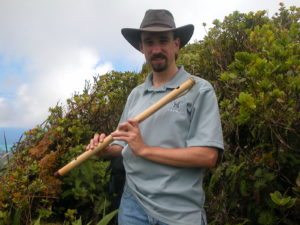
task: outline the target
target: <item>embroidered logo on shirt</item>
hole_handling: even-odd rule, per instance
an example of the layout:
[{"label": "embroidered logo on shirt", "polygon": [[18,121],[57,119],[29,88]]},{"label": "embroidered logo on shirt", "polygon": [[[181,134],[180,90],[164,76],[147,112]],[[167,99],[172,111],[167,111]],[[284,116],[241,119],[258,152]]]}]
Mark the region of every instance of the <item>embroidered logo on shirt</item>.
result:
[{"label": "embroidered logo on shirt", "polygon": [[183,101],[173,101],[173,102],[169,104],[171,104],[168,110],[168,111],[177,112],[181,112],[182,110],[182,106],[181,108],[182,102]]}]

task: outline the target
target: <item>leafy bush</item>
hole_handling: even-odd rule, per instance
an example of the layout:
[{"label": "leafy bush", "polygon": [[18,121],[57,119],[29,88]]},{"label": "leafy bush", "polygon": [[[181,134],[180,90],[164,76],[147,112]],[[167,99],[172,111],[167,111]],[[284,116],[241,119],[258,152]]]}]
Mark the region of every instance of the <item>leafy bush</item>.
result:
[{"label": "leafy bush", "polygon": [[6,225],[15,224],[32,224],[35,218],[39,218],[39,222],[45,219],[49,221],[74,221],[78,216],[84,224],[98,221],[106,214],[110,203],[107,188],[109,176],[106,172],[109,162],[94,158],[73,170],[66,176],[61,179],[54,177],[54,172],[83,152],[86,145],[95,132],[112,132],[116,127],[127,97],[133,87],[137,85],[140,78],[136,73],[122,73],[112,72],[102,76],[95,77],[93,85],[87,82],[82,94],[75,93],[73,97],[67,100],[66,108],[58,105],[50,110],[50,115],[43,124],[25,133],[25,139],[15,147],[14,158],[1,177],[0,190],[0,224]]},{"label": "leafy bush", "polygon": [[[298,224],[300,220],[300,206],[299,202],[300,186],[300,156],[299,152],[300,140],[300,113],[299,109],[300,73],[300,8],[292,7],[288,10],[282,4],[279,12],[271,19],[267,18],[264,11],[246,14],[235,12],[225,18],[223,22],[215,21],[215,27],[211,29],[204,41],[194,45],[189,46],[188,53],[182,56],[183,61],[187,59],[187,68],[191,71],[210,80],[216,88],[219,100],[226,145],[222,163],[207,177],[206,188],[208,199],[206,206],[210,224]],[[202,60],[196,67],[192,65],[197,64],[198,60]]]}]

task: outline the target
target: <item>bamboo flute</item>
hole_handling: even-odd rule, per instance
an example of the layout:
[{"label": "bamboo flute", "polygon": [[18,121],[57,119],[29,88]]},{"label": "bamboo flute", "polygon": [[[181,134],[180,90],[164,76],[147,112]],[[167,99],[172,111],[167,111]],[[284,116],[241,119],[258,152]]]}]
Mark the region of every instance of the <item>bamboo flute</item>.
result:
[{"label": "bamboo flute", "polygon": [[[161,108],[173,100],[177,98],[186,91],[192,88],[192,87],[195,83],[195,80],[193,78],[189,78],[179,86],[166,95],[158,101],[141,113],[137,115],[134,119],[135,119],[140,123],[146,119]],[[113,139],[114,138],[110,135],[109,135],[105,137],[104,141],[94,148],[83,153],[63,167],[56,172],[55,171],[55,176],[63,176],[69,172],[71,170],[91,157],[96,154],[100,152],[111,143],[112,143]]]}]

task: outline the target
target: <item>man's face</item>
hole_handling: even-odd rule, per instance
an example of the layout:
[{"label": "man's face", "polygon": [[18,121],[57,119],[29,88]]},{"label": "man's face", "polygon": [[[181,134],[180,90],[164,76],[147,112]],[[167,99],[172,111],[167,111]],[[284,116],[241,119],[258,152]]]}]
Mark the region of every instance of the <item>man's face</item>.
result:
[{"label": "man's face", "polygon": [[144,54],[147,61],[151,66],[154,72],[161,72],[166,70],[170,65],[175,64],[175,55],[179,49],[180,42],[178,38],[174,40],[173,32],[142,32],[141,37],[141,43],[140,47],[143,54]]}]

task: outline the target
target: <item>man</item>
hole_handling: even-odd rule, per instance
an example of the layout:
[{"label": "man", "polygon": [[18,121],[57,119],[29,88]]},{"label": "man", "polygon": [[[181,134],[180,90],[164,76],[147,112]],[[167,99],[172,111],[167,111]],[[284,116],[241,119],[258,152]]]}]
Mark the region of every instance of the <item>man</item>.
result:
[{"label": "man", "polygon": [[[153,71],[147,78],[145,82],[134,89],[129,96],[121,118],[118,130],[112,133],[114,140],[113,144],[105,149],[105,156],[118,156],[122,154],[126,173],[126,183],[121,201],[119,215],[119,225],[144,225],[148,224],[169,225],[206,225],[206,218],[203,206],[205,196],[202,187],[202,182],[205,168],[210,168],[216,165],[219,152],[223,150],[223,141],[217,101],[214,90],[208,82],[198,77],[193,76],[186,72],[183,67],[176,67],[176,61],[177,53],[191,38],[194,28],[192,24],[176,28],[172,14],[166,10],[148,10],[139,29],[128,28],[122,29],[122,34],[129,43],[144,54],[147,61]],[[184,95],[165,106],[140,124],[133,118],[179,85],[189,77],[193,77],[196,83],[192,89]],[[104,140],[105,134],[96,134],[86,149],[91,149]]]}]

